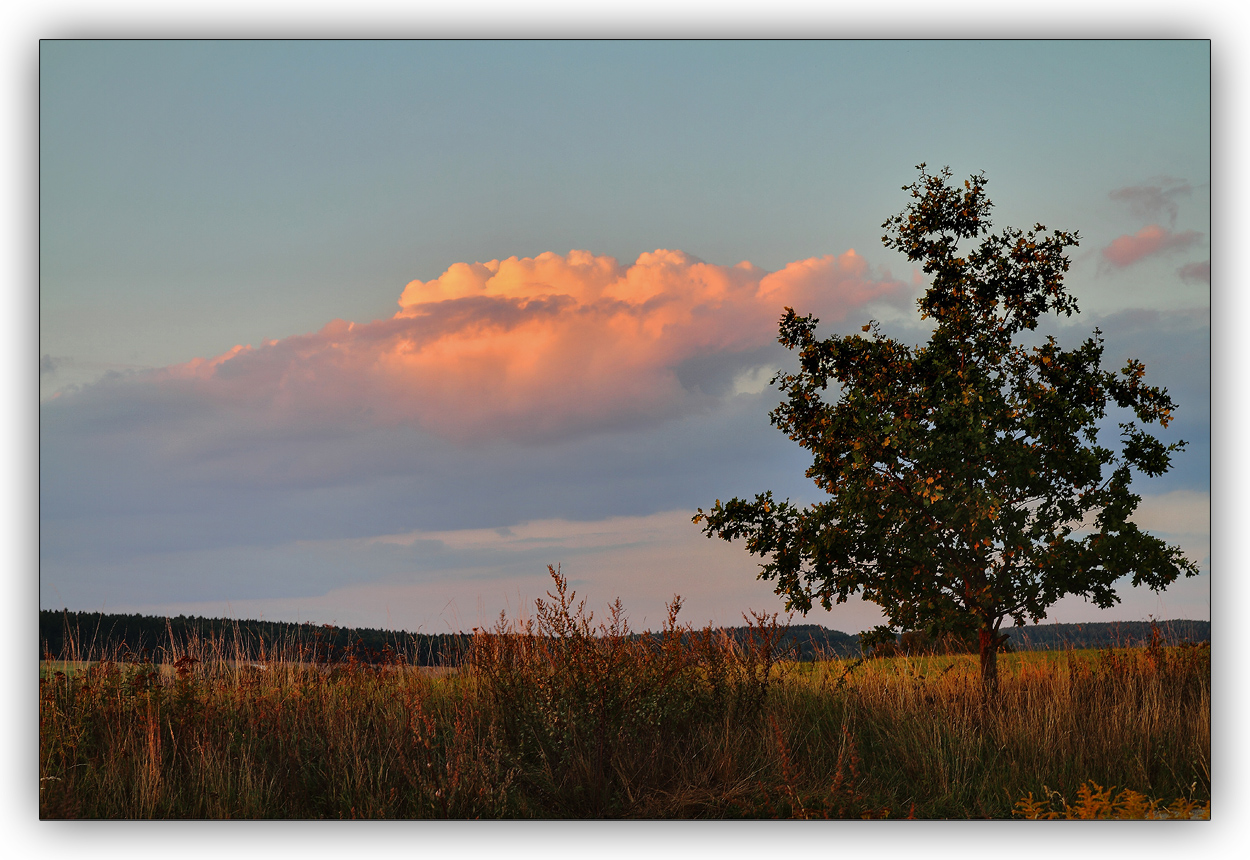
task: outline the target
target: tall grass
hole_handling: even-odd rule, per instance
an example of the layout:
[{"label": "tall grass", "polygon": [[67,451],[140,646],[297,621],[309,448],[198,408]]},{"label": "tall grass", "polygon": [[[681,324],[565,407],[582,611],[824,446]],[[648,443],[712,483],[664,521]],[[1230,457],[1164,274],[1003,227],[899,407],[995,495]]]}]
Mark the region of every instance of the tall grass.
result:
[{"label": "tall grass", "polygon": [[983,701],[975,657],[949,656],[793,663],[779,648],[783,628],[774,616],[753,615],[749,640],[737,643],[719,631],[682,628],[676,600],[660,633],[632,636],[618,602],[598,625],[555,570],[553,591],[528,621],[506,619],[476,633],[467,664],[439,671],[414,667],[390,656],[352,654],[337,664],[294,642],[270,651],[262,662],[225,638],[188,640],[151,663],[140,656],[69,650],[59,657],[80,662],[49,667],[40,680],[40,805],[42,817],[284,817],[1010,817],[1045,809],[1017,804],[1028,797],[1081,797],[1091,780],[1145,797],[1204,802],[1210,798],[1210,664],[1207,646],[1005,655],[997,701]]},{"label": "tall grass", "polygon": [[[799,760],[828,762],[839,731],[852,734],[865,765],[864,788],[872,804],[900,811],[913,807],[924,817],[1006,817],[1014,801],[1030,792],[1075,796],[1087,780],[1133,789],[1153,797],[1210,797],[1210,688],[1209,647],[1005,655],[997,700],[982,700],[975,657],[901,658],[867,662],[847,676],[837,663],[818,666],[808,675],[808,685],[786,685],[773,706],[787,713],[790,726],[808,726],[808,744],[797,748]],[[831,695],[813,695],[813,690],[831,689]]]}]

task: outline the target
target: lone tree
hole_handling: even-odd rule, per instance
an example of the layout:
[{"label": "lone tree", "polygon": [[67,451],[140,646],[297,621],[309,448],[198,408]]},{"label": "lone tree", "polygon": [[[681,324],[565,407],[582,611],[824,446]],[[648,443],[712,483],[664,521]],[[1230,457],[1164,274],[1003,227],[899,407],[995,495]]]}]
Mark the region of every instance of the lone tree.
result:
[{"label": "lone tree", "polygon": [[883,336],[875,320],[861,329],[872,334],[815,339],[816,318],[785,308],[778,340],[800,356],[800,371],[773,377],[786,398],[770,415],[771,422],[814,455],[806,474],[831,498],[803,509],[764,493],[749,502],[737,498],[694,516],[709,537],[745,538],[749,552],[767,558],[759,578],[775,581],[788,606],[806,613],[817,599],[826,610],[856,593],[881,606],[889,622],[870,633],[866,645],[892,638],[900,629],[977,638],[985,694],[997,688],[997,654],[1007,637],[999,631],[1004,618],[1038,621],[1064,595],[1082,595],[1103,609],[1119,601],[1112,584],[1124,575],[1157,591],[1197,568],[1179,549],[1143,532],[1129,519],[1141,498],[1130,491],[1133,470],[1160,476],[1184,442],[1165,445],[1131,420],[1121,424],[1118,452],[1099,444],[1097,424],[1111,406],[1127,409],[1143,424],[1168,425],[1175,407],[1165,389],[1145,385],[1143,364],[1131,359],[1118,373],[1100,369],[1104,342],[1099,329],[1075,350],[1061,350],[1052,336],[1033,348],[1016,341],[1046,313],[1073,315],[1079,309],[1062,284],[1078,234],[1009,228],[991,235],[984,174],[953,184],[949,168],[930,176],[922,163],[906,210],[885,222],[884,244],[920,262],[933,281],[917,305],[934,327],[927,344],[915,348]]}]

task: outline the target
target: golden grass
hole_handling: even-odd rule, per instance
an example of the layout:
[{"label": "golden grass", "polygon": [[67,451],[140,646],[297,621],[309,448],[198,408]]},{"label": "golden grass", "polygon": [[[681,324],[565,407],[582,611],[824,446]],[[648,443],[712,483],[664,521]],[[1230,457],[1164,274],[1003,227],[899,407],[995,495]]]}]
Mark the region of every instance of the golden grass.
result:
[{"label": "golden grass", "polygon": [[80,653],[63,655],[78,662],[40,667],[40,805],[42,817],[322,818],[503,817],[1042,817],[1087,812],[1187,817],[1210,806],[1210,646],[1002,655],[998,698],[984,701],[975,656],[943,656],[793,663],[781,659],[776,617],[753,616],[751,641],[737,644],[718,631],[680,629],[675,605],[663,632],[633,638],[618,604],[597,627],[554,571],[556,589],[528,624],[507,620],[476,635],[469,664],[435,673],[402,664],[320,663],[294,646],[256,666],[222,641],[189,641],[156,664]]}]

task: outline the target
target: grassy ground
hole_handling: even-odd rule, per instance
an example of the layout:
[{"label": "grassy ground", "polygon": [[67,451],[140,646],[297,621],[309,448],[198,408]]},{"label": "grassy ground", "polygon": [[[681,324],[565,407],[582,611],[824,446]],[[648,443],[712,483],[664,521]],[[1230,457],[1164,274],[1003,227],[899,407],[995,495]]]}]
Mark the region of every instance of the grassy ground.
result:
[{"label": "grassy ground", "polygon": [[[664,636],[632,639],[618,608],[598,627],[559,585],[528,624],[501,623],[476,637],[471,664],[438,674],[402,665],[317,665],[292,654],[253,667],[219,642],[192,641],[161,666],[105,660],[43,667],[40,684],[40,805],[42,817],[316,818],[361,817],[1104,817],[1203,814],[1210,799],[1210,647],[1004,654],[998,698],[985,702],[974,657],[958,656],[794,663],[778,659],[776,619],[754,617],[752,642],[738,646],[711,631],[682,636],[674,612]],[[1167,813],[1149,799],[1186,801]]]}]

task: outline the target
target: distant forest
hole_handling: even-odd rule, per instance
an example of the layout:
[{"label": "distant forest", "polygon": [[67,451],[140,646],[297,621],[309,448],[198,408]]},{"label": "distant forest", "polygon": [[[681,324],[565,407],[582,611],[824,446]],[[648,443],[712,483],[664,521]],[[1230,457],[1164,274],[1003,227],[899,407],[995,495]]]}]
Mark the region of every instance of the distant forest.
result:
[{"label": "distant forest", "polygon": [[[181,615],[174,617],[40,610],[40,656],[96,658],[102,654],[121,659],[164,661],[174,651],[195,640],[218,643],[223,653],[249,660],[262,660],[276,654],[301,654],[309,660],[336,662],[353,657],[369,663],[395,658],[422,666],[455,665],[467,654],[472,634],[455,633],[435,634],[271,621],[216,619]],[[1050,624],[1005,629],[1011,650],[1042,650],[1142,646],[1152,641],[1151,622],[1097,622],[1080,624]],[[862,657],[859,636],[811,624],[794,624],[788,629],[781,646],[802,661],[822,657]],[[1155,623],[1163,644],[1210,641],[1210,621],[1176,620]],[[932,642],[917,634],[903,634],[896,643],[898,652],[921,652],[934,650]],[[747,626],[724,630],[740,642],[750,635]],[[940,650],[972,650],[946,643]]]}]

